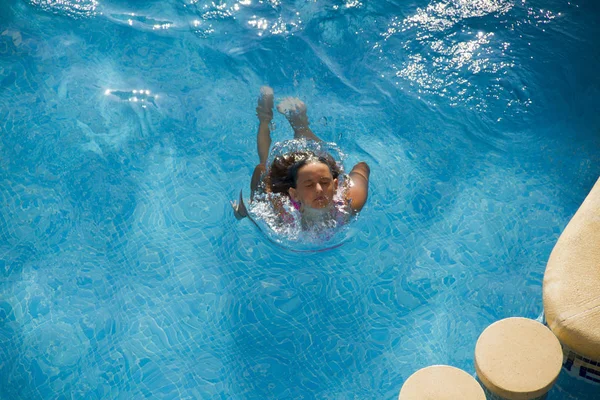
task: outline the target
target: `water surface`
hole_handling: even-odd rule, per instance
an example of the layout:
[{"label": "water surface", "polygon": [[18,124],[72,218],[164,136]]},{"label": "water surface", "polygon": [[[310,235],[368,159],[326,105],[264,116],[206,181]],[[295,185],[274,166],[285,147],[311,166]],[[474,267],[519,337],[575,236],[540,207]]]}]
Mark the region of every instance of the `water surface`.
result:
[{"label": "water surface", "polygon": [[[238,2],[181,1],[9,0],[0,4],[0,367],[2,399],[100,398],[318,398],[323,399],[394,398],[407,377],[420,367],[446,363],[474,373],[473,352],[477,336],[488,324],[508,316],[538,317],[542,311],[541,280],[552,246],[600,174],[600,103],[598,6],[594,2],[461,0],[396,2],[243,0]],[[256,162],[254,109],[260,84],[271,84],[277,96],[300,96],[308,105],[313,131],[348,153],[347,166],[365,159],[373,170],[369,202],[352,228],[356,233],[342,247],[318,254],[295,254],[276,247],[248,221],[236,222],[228,205],[242,187],[248,193],[249,179]],[[575,383],[562,378],[549,399],[589,399],[589,393],[565,394]],[[291,130],[282,116],[275,117],[274,141],[291,138]]]}]

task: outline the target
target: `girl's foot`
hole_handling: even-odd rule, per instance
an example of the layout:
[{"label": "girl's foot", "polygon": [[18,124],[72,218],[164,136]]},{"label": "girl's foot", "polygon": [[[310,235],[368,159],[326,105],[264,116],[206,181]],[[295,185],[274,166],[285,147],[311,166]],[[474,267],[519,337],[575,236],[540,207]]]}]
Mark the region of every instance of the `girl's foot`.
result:
[{"label": "girl's foot", "polygon": [[309,124],[306,105],[300,99],[296,98],[289,97],[282,100],[277,106],[277,110],[286,117],[291,125],[295,130],[300,129],[307,129]]},{"label": "girl's foot", "polygon": [[260,89],[260,94],[258,100],[258,104],[256,108],[256,111],[259,121],[262,122],[270,123],[273,117],[274,93],[272,88],[268,86],[262,86]]}]

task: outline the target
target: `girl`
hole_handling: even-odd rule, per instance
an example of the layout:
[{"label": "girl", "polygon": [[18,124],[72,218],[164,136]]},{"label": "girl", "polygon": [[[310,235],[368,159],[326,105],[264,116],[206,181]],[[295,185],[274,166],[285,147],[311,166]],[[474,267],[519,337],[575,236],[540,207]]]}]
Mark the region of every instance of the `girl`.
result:
[{"label": "girl", "polygon": [[[270,124],[273,117],[274,93],[270,87],[262,86],[256,110],[259,121],[257,140],[257,146],[260,162],[255,168],[251,181],[251,202],[258,193],[266,194],[283,221],[289,220],[284,202],[289,201],[294,208],[300,212],[302,228],[306,228],[323,221],[336,217],[336,213],[343,209],[350,215],[361,211],[367,199],[370,169],[365,162],[360,162],[353,167],[343,188],[338,185],[338,179],[341,173],[340,169],[331,155],[310,150],[310,141],[322,142],[310,129],[305,103],[296,98],[286,98],[277,105],[277,110],[287,118],[294,131],[294,138],[304,149],[277,156],[267,169],[267,160],[271,143]],[[239,202],[231,202],[236,218],[241,219],[249,215],[240,194]]]}]

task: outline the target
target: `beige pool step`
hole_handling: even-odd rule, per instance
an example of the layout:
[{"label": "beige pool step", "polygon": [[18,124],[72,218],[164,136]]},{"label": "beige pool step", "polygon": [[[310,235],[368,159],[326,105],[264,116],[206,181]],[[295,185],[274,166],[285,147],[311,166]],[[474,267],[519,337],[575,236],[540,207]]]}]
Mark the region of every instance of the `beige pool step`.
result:
[{"label": "beige pool step", "polygon": [[463,370],[453,367],[445,365],[434,365],[419,370],[411,375],[406,381],[402,387],[399,396],[399,400],[486,400],[484,392],[481,386],[473,377]]},{"label": "beige pool step", "polygon": [[561,346],[558,340],[546,326],[534,320],[518,317],[499,320],[486,328],[479,337],[475,350],[475,364],[477,375],[488,391],[488,399],[526,400],[543,399],[555,382],[560,372],[563,358]]},{"label": "beige pool step", "polygon": [[543,300],[547,324],[563,345],[565,356],[565,366],[571,373],[584,379],[591,383],[600,383],[600,179],[599,179],[561,235],[550,256],[545,272],[543,286]]}]

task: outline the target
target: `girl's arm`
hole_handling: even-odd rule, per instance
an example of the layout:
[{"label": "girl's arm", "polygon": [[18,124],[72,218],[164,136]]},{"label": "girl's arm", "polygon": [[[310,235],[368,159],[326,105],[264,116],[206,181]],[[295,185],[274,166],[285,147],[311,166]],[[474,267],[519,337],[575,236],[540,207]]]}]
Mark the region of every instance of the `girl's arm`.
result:
[{"label": "girl's arm", "polygon": [[370,169],[368,165],[364,162],[358,162],[352,169],[349,175],[352,181],[352,185],[349,189],[347,197],[350,202],[350,206],[354,212],[358,212],[362,209],[368,198],[368,188]]}]

